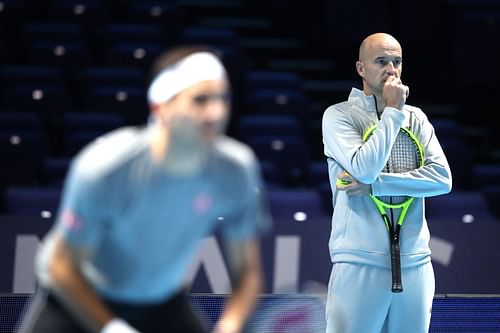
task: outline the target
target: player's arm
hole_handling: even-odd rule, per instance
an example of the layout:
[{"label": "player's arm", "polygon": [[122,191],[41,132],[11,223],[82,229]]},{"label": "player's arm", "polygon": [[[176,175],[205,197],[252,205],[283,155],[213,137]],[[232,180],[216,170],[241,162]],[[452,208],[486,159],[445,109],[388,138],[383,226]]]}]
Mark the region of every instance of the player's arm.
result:
[{"label": "player's arm", "polygon": [[422,117],[421,122],[421,141],[424,151],[424,165],[417,169],[402,174],[392,173],[381,173],[377,179],[372,185],[373,195],[407,195],[415,197],[427,197],[449,193],[452,187],[452,176],[449,164],[432,126],[423,113],[418,117]]},{"label": "player's arm", "polygon": [[263,283],[262,270],[261,266],[259,245],[256,238],[250,238],[250,239],[238,241],[230,241],[228,244],[229,262],[233,277],[233,292],[215,328],[214,333],[237,333],[241,331],[246,321],[254,308],[258,294],[262,291]]},{"label": "player's arm", "polygon": [[355,178],[362,183],[371,184],[383,169],[389,157],[392,146],[406,117],[404,113],[392,108],[387,108],[383,113],[380,121],[377,122],[377,127],[366,142],[363,141],[361,132],[354,125],[349,110],[333,106],[325,111],[322,123],[322,129],[325,152],[326,156],[333,159]]},{"label": "player's arm", "polygon": [[57,237],[53,254],[49,262],[48,268],[52,283],[52,287],[55,294],[58,298],[76,318],[92,332],[113,332],[117,329],[121,329],[120,332],[128,333],[138,332],[122,320],[115,318],[113,314],[90,286],[81,273],[79,268],[81,260],[87,255],[86,251],[73,248],[69,246],[59,234]]}]

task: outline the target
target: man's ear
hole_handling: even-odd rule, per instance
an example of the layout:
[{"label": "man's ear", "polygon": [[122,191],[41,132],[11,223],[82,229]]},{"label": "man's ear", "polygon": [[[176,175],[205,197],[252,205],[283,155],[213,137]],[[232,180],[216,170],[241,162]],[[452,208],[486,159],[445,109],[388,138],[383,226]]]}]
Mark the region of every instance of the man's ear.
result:
[{"label": "man's ear", "polygon": [[364,76],[364,66],[362,62],[361,61],[357,61],[356,64],[356,69],[359,75],[363,78]]},{"label": "man's ear", "polygon": [[160,104],[150,105],[150,113],[149,117],[150,121],[155,122],[159,122],[163,124],[167,123],[170,116],[169,107],[168,103],[158,103]]}]

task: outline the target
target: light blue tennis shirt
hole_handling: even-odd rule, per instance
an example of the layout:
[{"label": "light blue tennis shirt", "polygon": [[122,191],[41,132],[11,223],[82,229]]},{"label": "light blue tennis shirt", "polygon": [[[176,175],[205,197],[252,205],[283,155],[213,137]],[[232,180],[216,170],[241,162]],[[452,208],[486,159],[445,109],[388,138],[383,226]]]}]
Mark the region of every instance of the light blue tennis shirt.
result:
[{"label": "light blue tennis shirt", "polygon": [[[152,303],[164,300],[182,289],[185,274],[197,252],[200,240],[219,227],[226,238],[237,241],[253,236],[269,224],[269,217],[262,199],[261,179],[253,152],[245,145],[227,137],[222,137],[216,141],[202,170],[190,176],[171,176],[160,163],[152,161],[150,150],[151,129],[125,128],[111,133],[91,144],[75,158],[66,181],[61,206],[54,230],[61,230],[69,245],[92,251],[89,260],[82,264],[82,272],[101,296],[114,300],[133,303]],[[46,272],[47,253],[51,253],[51,232],[44,243],[46,255],[42,249],[39,262],[41,276]]]}]

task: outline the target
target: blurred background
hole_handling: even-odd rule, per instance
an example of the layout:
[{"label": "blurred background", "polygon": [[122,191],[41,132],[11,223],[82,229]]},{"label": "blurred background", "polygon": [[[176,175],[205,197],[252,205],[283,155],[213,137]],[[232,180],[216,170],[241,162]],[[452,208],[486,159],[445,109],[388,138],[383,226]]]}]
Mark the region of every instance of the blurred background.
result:
[{"label": "blurred background", "polygon": [[[266,181],[270,189],[314,189],[325,196],[326,169],[321,136],[321,116],[328,106],[346,99],[352,86],[362,87],[354,66],[361,40],[370,33],[384,31],[393,34],[402,44],[404,51],[404,80],[411,88],[410,104],[421,106],[431,120],[453,168],[454,192],[463,191],[477,193],[484,205],[481,212],[500,218],[500,209],[496,204],[500,179],[500,144],[494,138],[498,108],[495,99],[499,94],[500,18],[500,2],[493,0],[350,1],[250,0],[173,0],[167,1],[99,0],[1,0],[0,8],[0,136],[3,171],[0,176],[3,201],[2,212],[17,215],[21,207],[11,200],[29,189],[40,194],[46,190],[59,189],[69,161],[82,146],[105,132],[120,126],[143,124],[146,118],[145,84],[150,63],[159,52],[179,43],[207,44],[218,48],[230,72],[234,93],[234,109],[229,134],[251,145],[261,160]],[[324,198],[325,210],[330,210],[329,198]]]},{"label": "blurred background", "polygon": [[[172,0],[168,1],[98,0],[0,0],[0,229],[1,265],[0,292],[29,292],[33,291],[32,257],[39,240],[50,226],[56,213],[63,179],[72,157],[86,144],[108,131],[121,126],[144,124],[148,113],[145,96],[148,67],[155,56],[168,47],[183,43],[212,45],[218,49],[229,72],[234,95],[229,134],[252,146],[260,161],[276,226],[263,242],[268,292],[297,292],[310,285],[325,287],[330,269],[327,246],[332,208],[321,134],[321,117],[328,106],[346,99],[352,86],[362,88],[355,68],[359,44],[369,34],[382,31],[394,35],[403,45],[404,60],[403,81],[412,88],[408,103],[422,108],[433,124],[451,165],[454,178],[454,188],[451,194],[427,199],[427,215],[433,238],[431,244],[437,279],[437,294],[465,293],[500,294],[500,246],[497,240],[500,233],[500,143],[495,137],[500,108],[496,100],[500,94],[500,0],[358,0]],[[193,291],[206,292],[217,291],[207,258],[193,274]]]}]

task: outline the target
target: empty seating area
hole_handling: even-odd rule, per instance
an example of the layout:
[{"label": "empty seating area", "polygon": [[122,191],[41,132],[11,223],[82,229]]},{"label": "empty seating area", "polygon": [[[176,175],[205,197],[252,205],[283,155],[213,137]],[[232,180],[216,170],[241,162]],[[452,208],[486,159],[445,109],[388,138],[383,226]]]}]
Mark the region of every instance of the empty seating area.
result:
[{"label": "empty seating area", "polygon": [[249,144],[255,151],[261,163],[273,214],[298,219],[319,214],[331,215],[331,197],[321,135],[321,116],[326,107],[346,99],[352,86],[361,87],[354,65],[360,40],[371,32],[388,31],[401,41],[405,54],[405,69],[403,78],[411,88],[410,104],[421,106],[433,123],[453,169],[455,192],[451,196],[429,200],[428,215],[440,217],[440,209],[453,210],[459,203],[477,203],[476,209],[499,220],[500,176],[500,145],[493,139],[495,122],[490,119],[500,110],[494,101],[500,85],[498,60],[500,55],[500,5],[493,1],[449,0],[402,1],[396,4],[390,0],[352,2],[328,0],[314,2],[267,0],[166,0],[162,1],[110,0],[0,0],[0,146],[3,165],[0,180],[1,214],[42,214],[50,219],[55,212],[64,177],[72,158],[84,145],[110,130],[123,126],[144,124],[147,120],[146,87],[149,67],[153,59],[166,48],[183,43],[206,44],[219,49],[230,76],[234,98],[229,134]]}]

